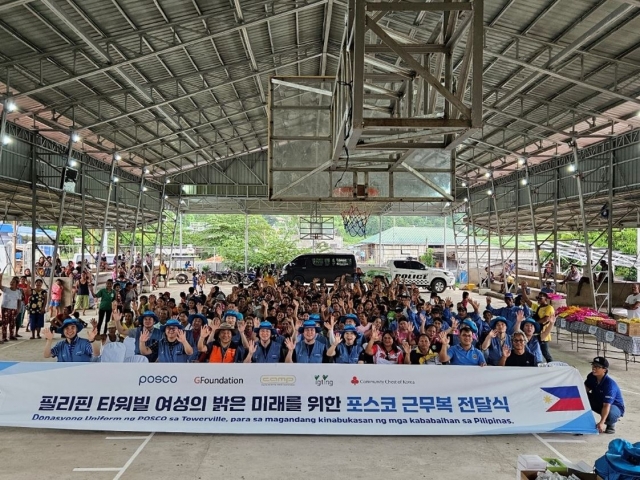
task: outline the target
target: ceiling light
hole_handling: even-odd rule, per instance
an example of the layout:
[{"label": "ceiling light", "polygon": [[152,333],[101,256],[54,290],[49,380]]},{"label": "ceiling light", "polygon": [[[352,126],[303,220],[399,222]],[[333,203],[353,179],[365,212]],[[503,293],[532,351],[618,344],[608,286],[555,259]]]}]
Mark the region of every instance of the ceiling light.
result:
[{"label": "ceiling light", "polygon": [[143,187],[142,189],[145,193],[148,189],[147,187]]},{"label": "ceiling light", "polygon": [[487,178],[490,178],[491,177],[491,173],[492,172],[488,171],[483,175]]},{"label": "ceiling light", "polygon": [[168,184],[172,181],[168,178],[166,180],[167,185]]},{"label": "ceiling light", "polygon": [[122,158],[120,154],[116,153],[114,156],[114,159],[117,161],[121,160]]},{"label": "ceiling light", "polygon": [[519,165],[524,165],[526,162],[525,158],[523,157],[519,157],[518,162]]},{"label": "ceiling light", "polygon": [[526,178],[522,178],[524,179],[521,179],[521,184],[524,185],[522,186],[527,185],[528,181]]},{"label": "ceiling light", "polygon": [[72,142],[76,143],[81,141],[81,137],[77,132],[73,132],[71,135],[71,138]]},{"label": "ceiling light", "polygon": [[493,193],[491,189],[487,190],[487,195],[492,195]]},{"label": "ceiling light", "polygon": [[463,200],[463,202],[466,202],[464,203],[468,202],[468,198],[466,196]]},{"label": "ceiling light", "polygon": [[150,174],[151,172],[149,168],[145,168],[144,173],[146,174]]},{"label": "ceiling light", "polygon": [[576,167],[574,163],[572,163],[568,165],[567,170],[570,172],[574,172],[576,171]]},{"label": "ceiling light", "polygon": [[165,200],[169,199],[169,197],[170,196],[166,195],[164,197]]},{"label": "ceiling light", "polygon": [[69,161],[69,167],[76,167],[77,165],[77,161],[72,159],[72,160]]},{"label": "ceiling light", "polygon": [[113,182],[116,183],[117,183],[119,179],[117,178],[119,177],[113,177]]},{"label": "ceiling light", "polygon": [[5,105],[8,112],[14,112],[17,108],[16,104],[14,102],[10,101],[8,101]]},{"label": "ceiling light", "polygon": [[3,145],[7,145],[11,143],[12,142],[12,138],[8,135],[4,135],[2,138],[2,143]]},{"label": "ceiling light", "polygon": [[186,204],[186,201],[185,200],[181,200],[180,203],[182,204]]},{"label": "ceiling light", "polygon": [[467,185],[466,182],[462,182],[461,186],[464,187],[468,186]]}]

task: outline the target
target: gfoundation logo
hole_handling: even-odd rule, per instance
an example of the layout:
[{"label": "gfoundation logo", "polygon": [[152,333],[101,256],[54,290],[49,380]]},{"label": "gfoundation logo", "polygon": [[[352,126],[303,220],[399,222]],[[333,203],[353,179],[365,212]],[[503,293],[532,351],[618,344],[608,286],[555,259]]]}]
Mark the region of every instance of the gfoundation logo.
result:
[{"label": "gfoundation logo", "polygon": [[296,383],[296,377],[291,375],[264,375],[260,377],[260,381],[261,385],[266,386],[294,386]]},{"label": "gfoundation logo", "polygon": [[244,383],[244,379],[235,377],[225,377],[209,378],[200,376],[194,378],[194,383],[201,385],[238,385]]}]

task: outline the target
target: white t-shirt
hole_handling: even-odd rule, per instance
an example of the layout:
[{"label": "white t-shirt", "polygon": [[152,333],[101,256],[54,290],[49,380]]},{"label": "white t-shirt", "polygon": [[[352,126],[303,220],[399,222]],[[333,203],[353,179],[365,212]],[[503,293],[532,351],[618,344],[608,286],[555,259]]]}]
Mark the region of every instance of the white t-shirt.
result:
[{"label": "white t-shirt", "polygon": [[[636,308],[638,309],[627,309],[627,318],[631,319],[640,318],[640,307]],[[630,305],[632,305],[640,301],[640,294],[636,295],[630,295],[626,298],[625,302]]]},{"label": "white t-shirt", "polygon": [[23,293],[21,289],[12,290],[8,287],[2,287],[3,296],[2,297],[2,308],[11,309],[18,309],[18,302],[23,300]]}]

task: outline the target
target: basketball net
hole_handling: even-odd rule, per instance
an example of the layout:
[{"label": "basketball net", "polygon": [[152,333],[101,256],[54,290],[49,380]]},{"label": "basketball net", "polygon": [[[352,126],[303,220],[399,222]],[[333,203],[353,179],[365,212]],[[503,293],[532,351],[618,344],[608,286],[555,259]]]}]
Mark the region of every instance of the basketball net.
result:
[{"label": "basketball net", "polygon": [[356,204],[351,204],[347,209],[342,211],[341,214],[343,220],[343,224],[346,232],[353,237],[362,236],[362,237],[366,236],[366,226],[371,212],[364,205],[361,209]]}]

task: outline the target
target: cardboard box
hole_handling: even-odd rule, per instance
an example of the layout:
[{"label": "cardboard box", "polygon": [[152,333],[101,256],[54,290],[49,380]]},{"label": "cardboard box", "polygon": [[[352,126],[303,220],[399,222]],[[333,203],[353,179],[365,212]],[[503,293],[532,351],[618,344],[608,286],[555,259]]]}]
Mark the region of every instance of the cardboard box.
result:
[{"label": "cardboard box", "polygon": [[[582,480],[603,480],[600,476],[594,473],[587,473],[576,470],[569,468],[567,472],[555,472],[559,475],[564,477],[568,477],[573,474],[574,475]],[[539,472],[535,471],[521,471],[521,480],[535,480]]]},{"label": "cardboard box", "polygon": [[617,327],[617,333],[622,335],[635,336],[640,336],[640,323],[634,323],[618,322]]}]

